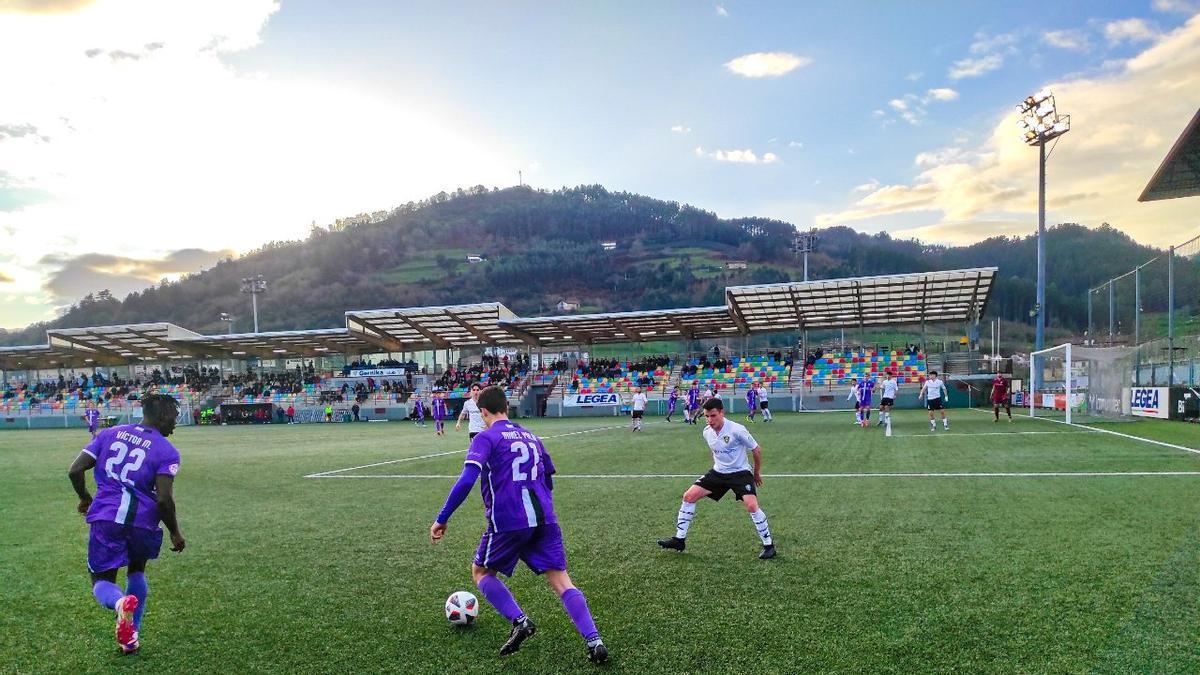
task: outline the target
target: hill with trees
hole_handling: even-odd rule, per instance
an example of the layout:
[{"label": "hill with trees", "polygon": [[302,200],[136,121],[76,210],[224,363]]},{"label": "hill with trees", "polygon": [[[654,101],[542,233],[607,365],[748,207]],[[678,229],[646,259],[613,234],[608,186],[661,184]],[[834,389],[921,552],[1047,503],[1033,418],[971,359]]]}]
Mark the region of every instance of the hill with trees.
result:
[{"label": "hill with trees", "polygon": [[[403,205],[379,222],[313,228],[305,240],[276,242],[177,281],[162,283],[119,299],[102,289],[81,299],[59,318],[0,336],[4,344],[40,344],[46,328],[166,321],[202,332],[223,332],[222,311],[241,317],[236,330],[249,330],[247,299],[239,291],[241,278],[263,274],[270,291],[259,299],[261,331],[342,326],[346,309],[436,305],[498,300],[525,317],[553,313],[560,299],[578,299],[582,311],[616,311],[721,304],[726,285],[774,282],[802,278],[802,260],[793,251],[793,224],[765,218],[724,219],[696,207],[591,185],[548,191],[519,187],[500,190],[478,186]],[[837,227],[820,230],[817,251],[810,255],[810,279],[995,265],[1001,270],[987,314],[1027,324],[1035,295],[1036,237],[993,237],[968,246],[940,246]],[[1095,229],[1062,223],[1048,231],[1048,324],[1078,332],[1086,326],[1086,290],[1161,253],[1139,243],[1107,224]],[[1194,307],[1200,295],[1200,261],[1192,260],[1178,266],[1177,304]],[[1143,309],[1148,312],[1166,308],[1165,273],[1144,278]],[[601,242],[616,243],[610,251]]]}]

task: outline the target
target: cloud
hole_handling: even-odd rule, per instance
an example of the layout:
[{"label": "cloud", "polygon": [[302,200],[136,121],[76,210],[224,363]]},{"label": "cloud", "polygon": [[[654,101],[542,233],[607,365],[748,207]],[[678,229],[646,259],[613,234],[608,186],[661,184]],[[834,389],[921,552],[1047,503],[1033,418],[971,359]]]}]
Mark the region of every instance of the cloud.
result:
[{"label": "cloud", "polygon": [[872,179],[866,183],[858,185],[854,189],[855,192],[873,192],[879,188],[880,184],[877,179]]},{"label": "cloud", "polygon": [[804,146],[803,142],[793,140],[788,142],[788,147],[793,148],[803,148]]},{"label": "cloud", "polygon": [[689,134],[692,130],[691,128],[684,125],[675,125],[670,128],[672,132],[680,134]]},{"label": "cloud", "polygon": [[950,88],[935,88],[927,91],[928,100],[944,102],[952,101],[958,98],[959,96],[958,92]]},{"label": "cloud", "polygon": [[0,283],[12,283],[16,280],[13,277],[2,271],[0,271]]},{"label": "cloud", "polygon": [[1044,32],[1041,38],[1042,42],[1050,46],[1062,49],[1074,51],[1086,51],[1090,46],[1087,36],[1083,31],[1072,29],[1064,29],[1062,30],[1053,30]]},{"label": "cloud", "polygon": [[1160,34],[1144,20],[1139,18],[1130,18],[1106,23],[1104,27],[1104,34],[1109,43],[1115,45],[1124,42],[1144,42],[1153,40]]},{"label": "cloud", "polygon": [[774,153],[766,152],[760,156],[750,149],[719,150],[707,151],[698,146],[694,151],[697,156],[710,158],[720,162],[755,164],[769,164],[778,162],[778,157]]},{"label": "cloud", "polygon": [[0,13],[8,12],[15,13],[42,14],[49,14],[75,12],[91,4],[94,0],[0,0]]},{"label": "cloud", "polygon": [[914,71],[906,74],[904,79],[913,82],[920,80],[923,77],[924,73],[919,71]]},{"label": "cloud", "polygon": [[201,249],[180,249],[158,258],[136,258],[95,253],[72,256],[53,254],[44,256],[39,262],[53,271],[43,283],[43,289],[62,305],[72,303],[88,293],[108,289],[119,298],[133,291],[143,289],[164,279],[173,279],[211,267],[219,261],[234,255],[231,250],[213,251]]},{"label": "cloud", "polygon": [[[1170,33],[1162,35],[1136,55],[1120,62],[1114,70],[1042,84],[1054,93],[1060,109],[1072,115],[1077,131],[1063,137],[1049,161],[1049,222],[1111,223],[1143,243],[1162,246],[1183,240],[1195,232],[1195,198],[1142,204],[1135,201],[1196,109],[1192,92],[1200,91],[1200,15]],[[1014,111],[999,107],[984,141],[928,150],[915,156],[915,170],[911,180],[882,185],[840,210],[818,214],[817,225],[856,223],[868,227],[886,228],[898,235],[895,222],[922,223],[902,232],[907,236],[935,234],[941,241],[973,242],[995,233],[992,223],[1021,224],[1026,233],[1032,227],[1037,211],[1037,152],[1024,145],[1016,132]]]},{"label": "cloud", "polygon": [[741,76],[751,78],[778,77],[811,63],[812,59],[785,52],[760,52],[743,55],[724,64],[729,71]]},{"label": "cloud", "polygon": [[726,8],[722,5],[718,4],[715,9],[717,15],[723,17],[728,17],[729,13]]},{"label": "cloud", "polygon": [[1195,0],[1154,0],[1153,7],[1156,11],[1192,14],[1200,11],[1200,3]]},{"label": "cloud", "polygon": [[955,80],[980,76],[1000,68],[1003,64],[1003,56],[999,54],[991,54],[983,57],[971,57],[955,61],[948,74],[950,78]]}]

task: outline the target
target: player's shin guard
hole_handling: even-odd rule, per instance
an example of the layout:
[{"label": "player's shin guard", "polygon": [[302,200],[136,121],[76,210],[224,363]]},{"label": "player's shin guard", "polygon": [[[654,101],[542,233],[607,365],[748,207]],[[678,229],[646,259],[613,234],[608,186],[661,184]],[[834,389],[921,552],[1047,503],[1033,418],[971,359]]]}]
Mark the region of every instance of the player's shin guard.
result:
[{"label": "player's shin guard", "polygon": [[100,580],[93,583],[93,594],[99,604],[111,610],[115,609],[118,601],[126,595],[117,584],[108,581]]},{"label": "player's shin guard", "polygon": [[679,539],[685,539],[695,514],[696,508],[696,504],[683,501],[677,515],[677,530],[675,536]]},{"label": "player's shin guard", "polygon": [[510,622],[515,622],[524,617],[525,615],[504,583],[494,575],[485,575],[479,581],[477,585],[487,601],[503,616]]},{"label": "player's shin guard", "polygon": [[140,624],[146,605],[148,593],[148,584],[144,572],[130,572],[127,577],[126,594],[133,595],[138,598],[138,606],[133,616],[135,630],[140,630]]},{"label": "player's shin guard", "polygon": [[773,542],[772,537],[770,533],[766,515],[764,511],[760,509],[750,513],[751,519],[764,546],[770,546]]},{"label": "player's shin guard", "polygon": [[570,588],[562,594],[561,600],[567,613],[583,638],[590,645],[600,640],[600,634],[595,625],[584,594],[576,588]]}]

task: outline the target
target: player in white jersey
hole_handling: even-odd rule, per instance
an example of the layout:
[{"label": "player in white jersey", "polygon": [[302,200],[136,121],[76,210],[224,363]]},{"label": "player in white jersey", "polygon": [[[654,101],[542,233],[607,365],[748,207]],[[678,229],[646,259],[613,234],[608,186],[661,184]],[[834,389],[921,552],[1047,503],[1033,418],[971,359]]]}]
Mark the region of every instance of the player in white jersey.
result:
[{"label": "player in white jersey", "polygon": [[642,430],[643,419],[647,404],[648,398],[641,388],[634,388],[634,393],[632,397],[631,412],[632,423],[631,424],[631,431],[636,432]]},{"label": "player in white jersey", "polygon": [[879,409],[880,411],[880,418],[878,425],[890,424],[890,415],[898,390],[898,382],[893,371],[889,370],[886,373],[886,378],[882,384],[882,396]]},{"label": "player in white jersey", "polygon": [[853,401],[855,413],[855,418],[854,423],[860,426],[862,421],[861,410],[859,403],[860,397],[860,390],[857,378],[851,377],[847,400]]},{"label": "player in white jersey", "polygon": [[759,383],[757,390],[758,404],[763,416],[764,422],[769,422],[773,420],[771,412],[769,408],[769,391],[764,383]]},{"label": "player in white jersey", "polygon": [[[743,425],[727,419],[720,399],[715,398],[706,402],[703,407],[707,423],[702,434],[713,456],[714,467],[701,477],[684,493],[678,514],[676,534],[670,538],[657,541],[662,548],[684,551],[688,530],[694,517],[697,502],[706,496],[718,502],[731,489],[737,500],[743,501],[764,547],[758,557],[764,560],[775,557],[776,551],[765,514],[759,507],[755,488],[762,485],[762,470],[761,448]],[[748,451],[753,457],[753,468],[747,457]]]},{"label": "player in white jersey", "polygon": [[487,428],[477,403],[481,388],[480,383],[475,383],[470,386],[470,396],[464,404],[457,419],[455,427],[455,431],[461,430],[461,423],[464,418],[468,419],[468,433],[469,439],[474,439],[475,436]]},{"label": "player in white jersey", "polygon": [[939,378],[937,370],[930,370],[929,376],[923,384],[917,398],[924,400],[927,408],[931,427],[931,431],[936,431],[936,423],[934,417],[935,411],[940,411],[944,429],[948,431],[949,427],[945,405],[948,399],[948,389],[944,381]]}]

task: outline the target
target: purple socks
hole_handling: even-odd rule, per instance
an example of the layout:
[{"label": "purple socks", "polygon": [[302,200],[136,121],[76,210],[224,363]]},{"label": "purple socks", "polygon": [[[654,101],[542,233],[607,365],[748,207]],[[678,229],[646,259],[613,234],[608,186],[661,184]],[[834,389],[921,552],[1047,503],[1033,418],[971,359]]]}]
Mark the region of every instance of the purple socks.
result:
[{"label": "purple socks", "polygon": [[95,582],[93,586],[93,594],[97,601],[103,606],[113,611],[117,603],[125,594],[119,586],[112,582],[101,580]]},{"label": "purple socks", "polygon": [[488,602],[503,616],[511,622],[515,622],[524,617],[524,613],[517,604],[510,591],[500,579],[492,575],[485,575],[478,581],[478,587]]},{"label": "purple socks", "polygon": [[590,644],[600,638],[600,634],[596,628],[584,595],[576,588],[572,588],[563,593],[561,600],[565,609],[582,637]]},{"label": "purple socks", "polygon": [[126,594],[134,595],[139,601],[138,606],[133,616],[133,621],[135,630],[140,630],[140,625],[145,608],[148,594],[148,586],[144,572],[132,572],[127,575]]}]

